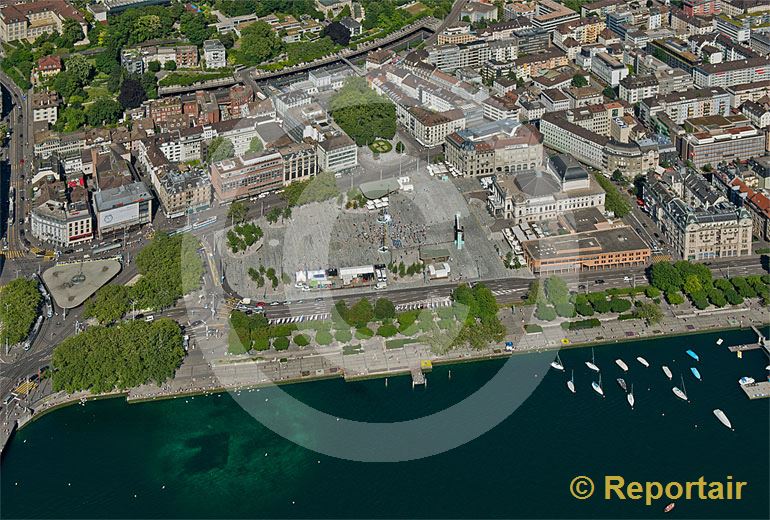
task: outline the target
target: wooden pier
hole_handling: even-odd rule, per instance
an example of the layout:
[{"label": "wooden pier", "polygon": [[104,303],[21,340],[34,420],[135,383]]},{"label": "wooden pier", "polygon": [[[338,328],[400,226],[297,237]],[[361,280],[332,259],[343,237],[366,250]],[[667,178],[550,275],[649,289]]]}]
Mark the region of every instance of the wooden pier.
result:
[{"label": "wooden pier", "polygon": [[770,398],[770,381],[764,381],[741,386],[741,389],[745,392],[749,399],[753,400],[757,399]]}]

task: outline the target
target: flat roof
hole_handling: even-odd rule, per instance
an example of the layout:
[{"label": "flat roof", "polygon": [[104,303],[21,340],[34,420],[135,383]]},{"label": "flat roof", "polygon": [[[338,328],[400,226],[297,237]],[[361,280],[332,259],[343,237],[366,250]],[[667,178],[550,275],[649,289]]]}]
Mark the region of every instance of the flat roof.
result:
[{"label": "flat roof", "polygon": [[94,193],[94,201],[98,211],[106,211],[116,207],[129,205],[135,203],[153,199],[146,186],[143,182],[139,181],[133,183],[112,188],[98,191]]},{"label": "flat roof", "polygon": [[629,226],[610,229],[593,231],[569,235],[554,236],[536,240],[526,241],[522,245],[530,257],[536,260],[571,259],[589,255],[607,254],[627,251],[650,250],[647,245]]},{"label": "flat roof", "polygon": [[371,200],[380,198],[396,191],[400,188],[398,182],[395,178],[382,179],[384,180],[366,182],[361,184],[360,187],[362,193],[366,198]]}]

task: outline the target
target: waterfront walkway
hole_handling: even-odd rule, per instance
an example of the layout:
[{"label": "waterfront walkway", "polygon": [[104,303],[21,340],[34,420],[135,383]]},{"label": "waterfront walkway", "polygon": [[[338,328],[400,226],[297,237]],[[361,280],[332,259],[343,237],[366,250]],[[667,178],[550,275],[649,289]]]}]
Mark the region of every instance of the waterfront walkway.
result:
[{"label": "waterfront walkway", "polygon": [[[252,387],[335,377],[354,379],[410,374],[413,368],[428,360],[435,364],[489,359],[512,355],[499,343],[480,350],[460,348],[441,356],[433,355],[427,345],[411,344],[395,349],[387,349],[383,338],[375,337],[364,342],[361,353],[346,355],[341,347],[308,347],[302,350],[281,352],[279,357],[225,356],[221,348],[222,340],[198,338],[173,380],[161,386],[147,385],[130,390],[125,396],[129,402],[170,398],[187,395],[235,390]],[[667,335],[698,333],[727,328],[766,327],[770,320],[770,309],[755,305],[712,314],[673,315],[669,310],[659,324],[647,325],[638,320],[621,321],[614,319],[602,322],[600,327],[577,331],[565,331],[557,325],[545,327],[542,333],[532,334],[514,332],[504,339],[513,343],[513,354],[597,343],[621,342]],[[69,395],[62,392],[51,394],[49,388],[49,395],[42,396],[2,424],[1,447],[5,444],[16,422],[21,426],[40,413],[93,396],[85,393]],[[502,309],[501,316],[509,331],[521,331],[521,322],[533,308]]]}]

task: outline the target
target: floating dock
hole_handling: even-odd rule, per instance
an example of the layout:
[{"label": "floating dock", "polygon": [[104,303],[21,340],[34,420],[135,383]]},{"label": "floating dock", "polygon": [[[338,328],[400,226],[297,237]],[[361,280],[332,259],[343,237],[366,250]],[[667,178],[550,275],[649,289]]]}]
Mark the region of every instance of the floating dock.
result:
[{"label": "floating dock", "polygon": [[411,374],[412,382],[412,386],[413,388],[418,385],[423,385],[427,386],[425,375],[420,367],[415,367],[410,370]]},{"label": "floating dock", "polygon": [[744,344],[740,345],[730,346],[728,348],[730,352],[738,352],[756,350],[763,348],[757,343],[753,344]]},{"label": "floating dock", "polygon": [[413,388],[418,385],[423,385],[427,387],[427,380],[425,376],[425,372],[430,372],[432,369],[432,362],[429,360],[421,360],[419,366],[414,367],[410,369],[412,380],[412,386]]},{"label": "floating dock", "polygon": [[770,381],[764,381],[741,386],[741,389],[745,392],[749,399],[753,400],[757,399],[770,398]]}]

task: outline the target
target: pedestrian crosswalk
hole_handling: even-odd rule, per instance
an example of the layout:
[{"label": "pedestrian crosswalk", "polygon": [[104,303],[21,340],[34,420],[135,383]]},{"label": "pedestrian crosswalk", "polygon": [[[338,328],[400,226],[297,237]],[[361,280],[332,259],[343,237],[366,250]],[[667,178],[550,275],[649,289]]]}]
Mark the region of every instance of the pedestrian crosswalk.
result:
[{"label": "pedestrian crosswalk", "polygon": [[281,324],[299,323],[309,321],[317,321],[325,320],[331,318],[331,313],[317,313],[319,314],[306,315],[294,316],[275,318],[271,318],[268,320],[270,324],[280,325]]},{"label": "pedestrian crosswalk", "polygon": [[451,297],[446,297],[446,298],[430,300],[418,302],[413,302],[405,304],[400,304],[395,306],[397,311],[401,311],[423,309],[431,309],[435,308],[448,307],[452,305]]},{"label": "pedestrian crosswalk", "polygon": [[0,254],[1,254],[5,255],[6,259],[12,259],[23,258],[27,255],[26,251],[18,250],[7,250],[0,252]]},{"label": "pedestrian crosswalk", "polygon": [[499,290],[495,290],[491,291],[494,296],[500,296],[510,294],[517,291],[517,289],[497,289]]}]

